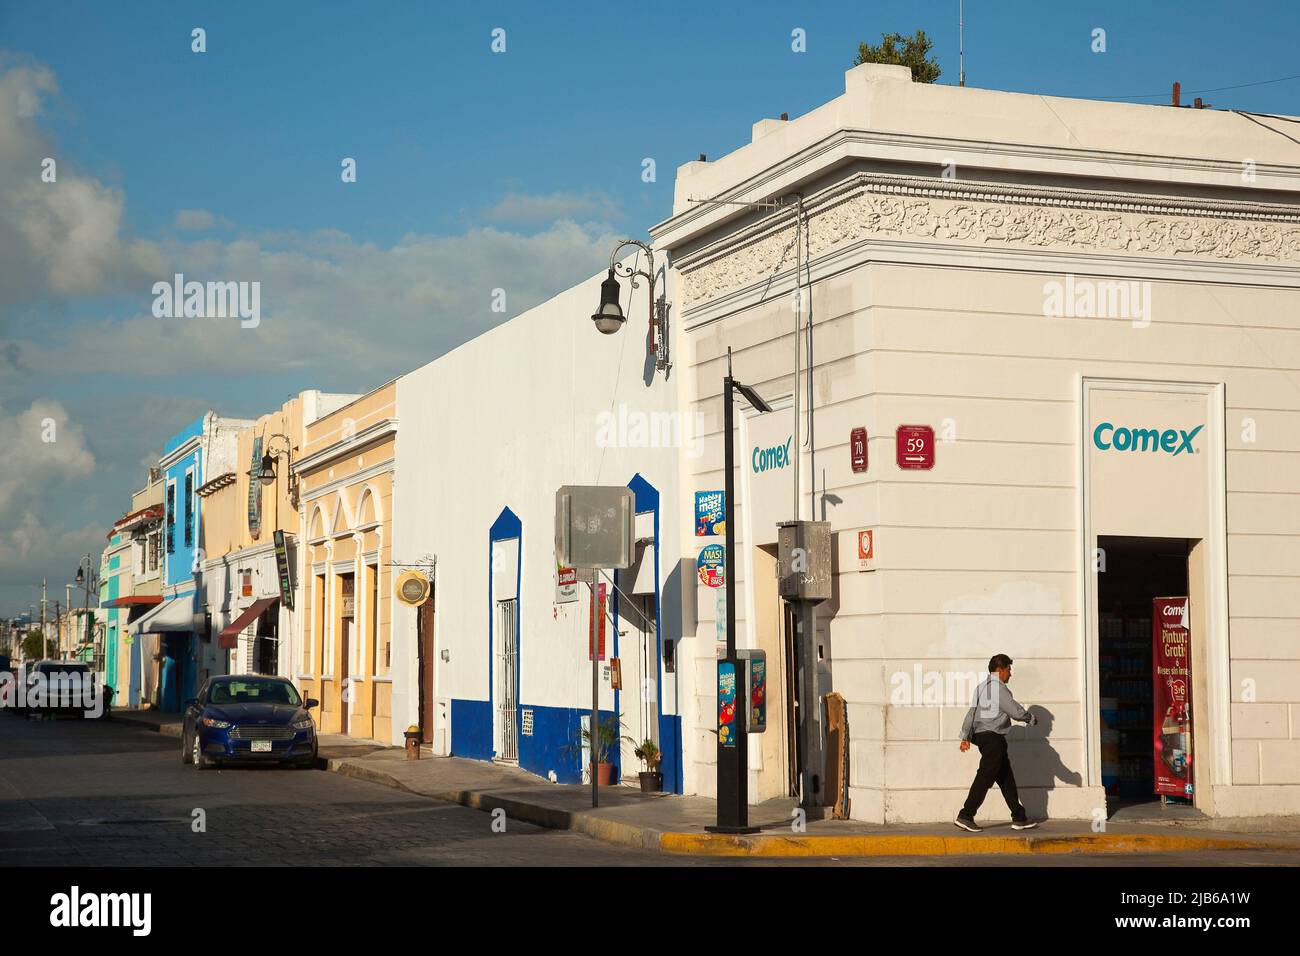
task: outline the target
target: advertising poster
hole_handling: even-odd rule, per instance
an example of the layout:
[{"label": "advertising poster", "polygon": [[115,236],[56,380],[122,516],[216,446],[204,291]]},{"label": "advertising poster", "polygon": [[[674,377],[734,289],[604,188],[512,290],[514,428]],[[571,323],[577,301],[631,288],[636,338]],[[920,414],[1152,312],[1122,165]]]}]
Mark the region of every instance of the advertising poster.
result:
[{"label": "advertising poster", "polygon": [[750,676],[750,697],[749,730],[756,733],[764,732],[766,728],[766,662],[764,657],[749,660]]},{"label": "advertising poster", "polygon": [[598,625],[597,631],[599,659],[606,660],[606,620],[607,606],[606,583],[600,583],[598,589],[597,610],[592,607],[593,602],[589,601],[589,615],[587,625],[587,642],[589,646],[589,662],[592,658],[591,637],[592,628],[591,611],[596,610]]},{"label": "advertising poster", "polygon": [[277,568],[277,573],[282,605],[286,608],[292,610],[294,606],[292,581],[285,534],[283,530],[278,529],[273,533],[274,551]]},{"label": "advertising poster", "polygon": [[725,583],[725,552],[723,546],[718,544],[712,544],[703,548],[697,560],[697,570],[700,581],[707,586],[713,588],[721,588]]},{"label": "advertising poster", "polygon": [[1193,793],[1192,771],[1190,650],[1191,644],[1188,597],[1155,597],[1152,611],[1153,657],[1154,793],[1162,795],[1191,797]]},{"label": "advertising poster", "polygon": [[697,491],[695,495],[696,503],[696,536],[702,536],[721,535],[726,533],[724,509],[724,491]]},{"label": "advertising poster", "polygon": [[734,661],[720,661],[718,665],[718,733],[720,743],[726,747],[736,747],[735,711],[736,703],[736,667]]}]

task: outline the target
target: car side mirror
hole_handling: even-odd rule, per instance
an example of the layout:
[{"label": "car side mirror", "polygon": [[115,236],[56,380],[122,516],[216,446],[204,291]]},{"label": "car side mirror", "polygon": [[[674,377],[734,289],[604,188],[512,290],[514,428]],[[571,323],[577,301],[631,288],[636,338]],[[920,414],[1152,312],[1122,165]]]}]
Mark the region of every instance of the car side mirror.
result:
[{"label": "car side mirror", "polygon": [[319,700],[312,698],[307,698],[304,705],[305,709],[309,710],[315,707],[319,706]]}]

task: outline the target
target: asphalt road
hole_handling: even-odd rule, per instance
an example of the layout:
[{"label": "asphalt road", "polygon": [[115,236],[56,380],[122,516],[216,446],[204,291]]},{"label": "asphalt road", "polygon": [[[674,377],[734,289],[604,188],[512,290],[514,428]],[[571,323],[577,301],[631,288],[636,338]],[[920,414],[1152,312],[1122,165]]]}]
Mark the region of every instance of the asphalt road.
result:
[{"label": "asphalt road", "polygon": [[506,821],[505,833],[494,832],[489,814],[332,773],[263,767],[198,771],[180,761],[178,740],[109,721],[27,720],[0,714],[0,866],[210,866],[217,865],[361,866],[368,865],[499,866],[573,865],[594,866],[826,865],[947,866],[1150,866],[1296,865],[1296,853],[1257,851],[1132,856],[887,858],[745,860],[670,855],[610,846],[577,833],[549,830],[513,820]]}]

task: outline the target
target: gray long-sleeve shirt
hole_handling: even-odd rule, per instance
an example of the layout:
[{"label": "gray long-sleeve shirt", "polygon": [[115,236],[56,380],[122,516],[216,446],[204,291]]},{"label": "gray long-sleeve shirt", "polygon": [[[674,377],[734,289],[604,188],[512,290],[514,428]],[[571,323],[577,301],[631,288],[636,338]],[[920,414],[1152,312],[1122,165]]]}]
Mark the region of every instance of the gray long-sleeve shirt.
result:
[{"label": "gray long-sleeve shirt", "polygon": [[1020,721],[1033,724],[1035,720],[1031,714],[1014,699],[1009,689],[995,673],[990,673],[987,679],[978,685],[972,705],[962,724],[961,740],[970,740],[974,733],[993,732],[1005,735],[1009,732],[1012,720]]}]

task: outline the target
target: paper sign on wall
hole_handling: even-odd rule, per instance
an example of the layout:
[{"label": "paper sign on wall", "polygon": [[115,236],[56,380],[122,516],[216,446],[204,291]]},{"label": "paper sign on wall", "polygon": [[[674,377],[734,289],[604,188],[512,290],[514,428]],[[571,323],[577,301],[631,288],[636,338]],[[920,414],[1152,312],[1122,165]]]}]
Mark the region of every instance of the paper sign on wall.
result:
[{"label": "paper sign on wall", "polygon": [[858,571],[870,571],[875,569],[874,560],[874,529],[866,529],[858,531]]}]

